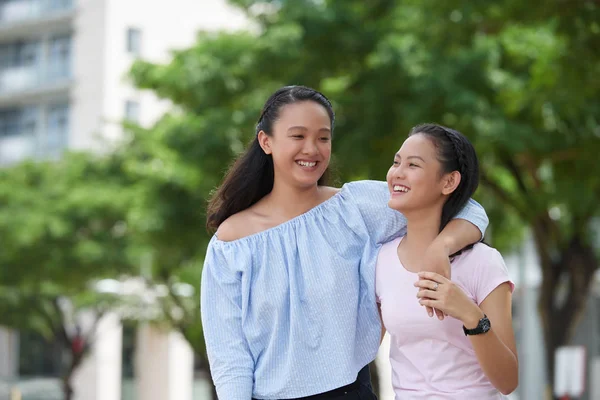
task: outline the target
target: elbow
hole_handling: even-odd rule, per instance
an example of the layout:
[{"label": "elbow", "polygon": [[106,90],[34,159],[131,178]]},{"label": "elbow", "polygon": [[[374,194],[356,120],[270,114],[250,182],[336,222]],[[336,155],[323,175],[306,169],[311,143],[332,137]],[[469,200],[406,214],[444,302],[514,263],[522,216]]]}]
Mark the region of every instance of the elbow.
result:
[{"label": "elbow", "polygon": [[502,386],[498,387],[498,390],[504,395],[508,395],[514,392],[518,386],[518,374],[515,374],[517,375],[506,382],[504,382]]},{"label": "elbow", "polygon": [[507,396],[514,392],[516,390],[517,386],[518,385],[514,385],[509,388],[505,388],[502,390],[499,391],[504,395]]},{"label": "elbow", "polygon": [[500,390],[499,390],[503,395],[507,396],[514,392],[516,390],[517,386],[518,385],[514,385],[514,386],[507,387]]}]

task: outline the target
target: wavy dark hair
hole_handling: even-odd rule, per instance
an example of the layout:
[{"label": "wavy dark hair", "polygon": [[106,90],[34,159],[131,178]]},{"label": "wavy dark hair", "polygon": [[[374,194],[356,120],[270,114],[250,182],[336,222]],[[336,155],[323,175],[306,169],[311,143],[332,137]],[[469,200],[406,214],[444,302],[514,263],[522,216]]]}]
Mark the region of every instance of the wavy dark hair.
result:
[{"label": "wavy dark hair", "polygon": [[[235,161],[226,174],[222,183],[210,198],[207,210],[207,229],[212,232],[216,231],[222,222],[231,216],[250,207],[272,191],[274,180],[274,169],[272,156],[264,152],[258,141],[258,133],[262,130],[269,136],[273,136],[273,126],[280,116],[282,109],[287,105],[300,102],[311,101],[323,106],[329,115],[332,135],[334,127],[335,115],[330,101],[321,93],[311,88],[303,86],[286,86],[279,89],[269,97],[263,108],[255,129],[255,137],[247,148]],[[327,185],[329,173],[328,168],[318,181],[318,185]]]},{"label": "wavy dark hair", "polygon": [[452,192],[443,206],[440,227],[440,233],[467,203],[469,199],[473,196],[479,184],[479,165],[477,156],[474,147],[466,137],[458,131],[436,124],[429,123],[416,126],[409,132],[409,137],[420,133],[430,139],[436,148],[437,158],[441,165],[441,173],[444,174],[456,171],[460,173],[461,179],[457,188]]}]

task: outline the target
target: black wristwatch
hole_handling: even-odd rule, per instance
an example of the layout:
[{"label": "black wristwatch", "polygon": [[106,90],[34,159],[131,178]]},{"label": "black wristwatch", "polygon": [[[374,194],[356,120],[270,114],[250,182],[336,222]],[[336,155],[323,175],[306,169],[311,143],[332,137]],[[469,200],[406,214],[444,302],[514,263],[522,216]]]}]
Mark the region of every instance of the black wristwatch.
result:
[{"label": "black wristwatch", "polygon": [[472,329],[467,329],[463,324],[463,330],[465,335],[477,335],[482,334],[487,332],[491,329],[491,325],[490,321],[486,315],[484,313],[484,317],[480,319],[478,324],[476,328]]}]

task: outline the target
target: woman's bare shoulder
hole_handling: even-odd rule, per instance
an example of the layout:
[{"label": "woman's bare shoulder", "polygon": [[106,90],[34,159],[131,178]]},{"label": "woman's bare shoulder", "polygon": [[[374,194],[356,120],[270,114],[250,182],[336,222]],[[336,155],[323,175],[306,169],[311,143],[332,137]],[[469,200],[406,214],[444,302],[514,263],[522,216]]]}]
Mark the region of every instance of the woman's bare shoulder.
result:
[{"label": "woman's bare shoulder", "polygon": [[219,240],[227,242],[237,240],[250,235],[256,233],[256,228],[254,222],[254,212],[250,209],[246,209],[231,216],[221,223],[216,234]]},{"label": "woman's bare shoulder", "polygon": [[[268,230],[282,223],[276,218],[272,218],[270,206],[263,199],[250,207],[231,216],[224,221],[219,227],[217,231],[217,236],[219,240],[227,242],[237,240],[264,231]],[[321,202],[326,201],[341,191],[341,189],[333,187],[323,186],[321,189]]]}]

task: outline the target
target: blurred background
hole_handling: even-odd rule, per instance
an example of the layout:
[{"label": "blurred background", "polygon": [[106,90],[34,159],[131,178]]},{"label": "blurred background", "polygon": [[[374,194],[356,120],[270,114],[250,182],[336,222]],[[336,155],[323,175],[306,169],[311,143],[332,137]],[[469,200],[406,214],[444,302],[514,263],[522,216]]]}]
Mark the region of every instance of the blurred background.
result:
[{"label": "blurred background", "polygon": [[[302,84],[320,89],[332,100],[337,114],[334,148],[338,184],[357,179],[383,179],[394,154],[413,125],[436,121],[462,131],[475,143],[482,167],[481,184],[475,198],[486,207],[491,223],[486,240],[502,251],[516,285],[513,312],[520,362],[520,386],[511,398],[531,400],[557,398],[600,399],[600,281],[598,271],[600,243],[600,1],[587,0],[518,1],[398,0],[0,0],[0,400],[195,400],[215,398],[206,359],[199,310],[199,289],[203,258],[210,235],[205,230],[205,203],[229,164],[251,138],[263,101],[281,85]],[[383,400],[392,399],[386,341],[371,369]]]}]

